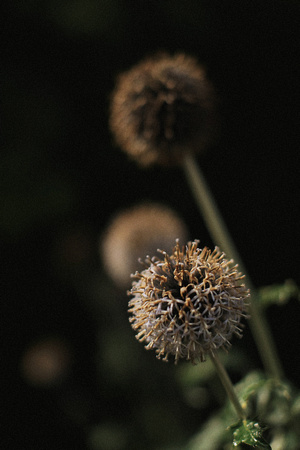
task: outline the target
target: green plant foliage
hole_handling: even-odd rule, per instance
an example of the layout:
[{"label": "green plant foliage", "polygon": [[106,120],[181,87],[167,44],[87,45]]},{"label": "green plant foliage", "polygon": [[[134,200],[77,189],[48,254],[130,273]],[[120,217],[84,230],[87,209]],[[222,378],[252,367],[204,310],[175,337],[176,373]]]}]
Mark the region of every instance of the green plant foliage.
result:
[{"label": "green plant foliage", "polygon": [[258,422],[245,420],[240,422],[232,427],[235,430],[233,434],[233,446],[237,446],[241,444],[246,444],[253,448],[262,448],[271,449],[270,445],[266,442],[262,436],[263,431],[261,427]]},{"label": "green plant foliage", "polygon": [[248,417],[258,417],[269,429],[281,427],[293,428],[295,420],[299,421],[299,416],[297,413],[297,407],[293,408],[293,404],[298,401],[299,395],[291,385],[285,382],[280,382],[276,380],[267,378],[258,372],[252,372],[237,386],[237,390],[242,403],[247,411]]},{"label": "green plant foliage", "polygon": [[[238,396],[249,420],[245,422],[241,421],[234,425],[229,425],[234,422],[236,416],[230,404],[228,404],[210,418],[202,427],[200,431],[190,442],[187,448],[191,450],[199,450],[208,448],[212,450],[231,449],[233,442],[234,447],[241,445],[249,445],[255,448],[274,448],[282,450],[298,450],[300,438],[300,393],[288,383],[270,379],[258,371],[253,371],[240,381],[236,386]],[[269,445],[265,440],[270,441]]]},{"label": "green plant foliage", "polygon": [[300,292],[299,288],[293,280],[289,279],[282,284],[276,284],[268,286],[263,287],[259,289],[259,293],[261,304],[265,308],[272,305],[283,305],[287,303],[293,298],[297,298],[300,299]]}]

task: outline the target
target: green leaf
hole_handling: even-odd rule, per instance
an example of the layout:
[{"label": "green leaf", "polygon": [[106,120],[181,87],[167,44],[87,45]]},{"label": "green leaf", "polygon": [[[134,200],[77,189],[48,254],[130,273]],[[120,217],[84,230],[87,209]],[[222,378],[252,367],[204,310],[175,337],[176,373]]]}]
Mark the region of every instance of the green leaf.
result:
[{"label": "green leaf", "polygon": [[266,442],[262,436],[263,430],[257,422],[248,420],[244,420],[231,427],[235,429],[233,436],[233,446],[237,446],[241,444],[245,444],[250,446],[254,448],[263,448],[271,450],[270,445]]},{"label": "green leaf", "polygon": [[282,284],[276,284],[268,286],[263,287],[259,289],[259,298],[262,306],[267,307],[274,304],[281,305],[285,304],[292,298],[296,298],[296,297],[300,299],[300,290],[296,283],[293,280],[289,279]]},{"label": "green leaf", "polygon": [[[279,382],[274,379],[269,379],[258,372],[252,372],[243,379],[236,387],[238,395],[242,405],[247,413],[247,416],[252,418],[259,417],[271,430],[275,427],[288,426],[292,418],[292,411],[293,399],[296,399],[296,391],[286,382]],[[299,404],[299,412],[300,410],[300,402]]]}]

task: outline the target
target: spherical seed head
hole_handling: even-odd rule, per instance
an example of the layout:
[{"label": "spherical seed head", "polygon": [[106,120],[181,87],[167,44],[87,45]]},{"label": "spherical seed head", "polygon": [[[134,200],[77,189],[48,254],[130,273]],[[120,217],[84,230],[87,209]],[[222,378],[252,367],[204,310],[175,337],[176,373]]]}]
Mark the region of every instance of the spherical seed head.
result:
[{"label": "spherical seed head", "polygon": [[110,126],[118,145],[142,165],[146,166],[156,163],[164,165],[179,164],[186,152],[196,152],[203,151],[213,140],[217,130],[216,109],[216,101],[213,86],[207,78],[204,68],[192,57],[181,53],[174,56],[160,54],[144,60],[119,77],[111,102]]},{"label": "spherical seed head", "polygon": [[123,289],[130,287],[130,274],[136,271],[140,267],[139,258],[141,254],[156,254],[157,248],[162,247],[169,251],[173,249],[175,238],[185,241],[188,235],[187,227],[184,222],[173,209],[163,204],[148,202],[144,202],[121,211],[115,216],[101,237],[99,250],[105,270],[116,285]]},{"label": "spherical seed head", "polygon": [[240,322],[243,317],[247,317],[245,300],[249,297],[249,292],[241,282],[242,276],[231,264],[217,248],[211,251],[206,247],[202,249],[198,248],[198,241],[190,242],[184,247],[180,248],[178,239],[171,255],[162,252],[163,258],[146,258],[145,263],[145,269],[141,272],[136,272],[130,293],[133,297],[129,302],[129,311],[132,315],[129,319],[139,341],[146,342],[146,349],[155,349],[158,358],[168,359],[168,355],[174,355],[175,363],[182,358],[195,362],[205,360],[205,355],[218,348],[229,348],[232,335],[241,336],[242,331]]}]

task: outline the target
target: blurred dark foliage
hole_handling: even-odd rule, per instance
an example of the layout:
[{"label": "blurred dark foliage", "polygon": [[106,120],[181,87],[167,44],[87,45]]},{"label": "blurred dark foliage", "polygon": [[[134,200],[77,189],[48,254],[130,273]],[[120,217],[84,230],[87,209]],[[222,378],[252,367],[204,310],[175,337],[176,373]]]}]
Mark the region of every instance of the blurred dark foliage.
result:
[{"label": "blurred dark foliage", "polygon": [[[98,254],[98,239],[115,211],[145,199],[164,202],[175,209],[185,220],[193,238],[200,238],[202,245],[213,245],[180,170],[155,168],[141,170],[114,145],[107,123],[109,99],[117,74],[156,50],[181,51],[194,55],[205,65],[221,99],[222,131],[219,141],[199,160],[230,230],[256,285],[261,286],[293,279],[299,284],[299,111],[300,3],[293,0],[254,1],[178,0],[167,1],[81,0],[14,0],[0,5],[1,53],[0,75],[1,89],[1,196],[0,200],[1,272],[1,449],[152,449],[183,442],[196,432],[207,413],[187,403],[176,381],[176,368],[155,360],[154,354],[145,352],[135,340],[127,320],[127,297],[111,284],[103,272]],[[72,362],[68,374],[55,386],[33,386],[24,379],[21,367],[22,355],[31,344],[49,335],[63,338],[71,348]],[[288,378],[299,386],[299,303],[295,300],[286,305],[270,307],[268,315]],[[245,337],[237,346],[247,345],[251,367],[259,365],[250,332],[246,330]]]}]

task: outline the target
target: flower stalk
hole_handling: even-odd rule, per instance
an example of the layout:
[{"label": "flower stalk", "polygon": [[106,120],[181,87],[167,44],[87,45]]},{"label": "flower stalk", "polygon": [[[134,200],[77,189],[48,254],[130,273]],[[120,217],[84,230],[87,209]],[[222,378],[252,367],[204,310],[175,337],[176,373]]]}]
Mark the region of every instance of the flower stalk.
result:
[{"label": "flower stalk", "polygon": [[211,359],[215,367],[221,381],[225,389],[229,399],[236,411],[237,415],[240,420],[246,420],[246,415],[241,405],[231,381],[225,368],[220,360],[218,355],[216,351],[211,351],[210,354]]},{"label": "flower stalk", "polygon": [[187,180],[193,193],[195,200],[206,223],[208,229],[214,241],[228,257],[233,259],[238,265],[240,270],[246,275],[247,285],[251,292],[250,319],[249,324],[265,369],[269,376],[279,379],[283,378],[283,370],[277,354],[277,350],[274,342],[267,322],[259,305],[259,301],[258,294],[252,283],[228,230],[202,172],[196,161],[195,157],[191,153],[184,155],[183,164]]}]

